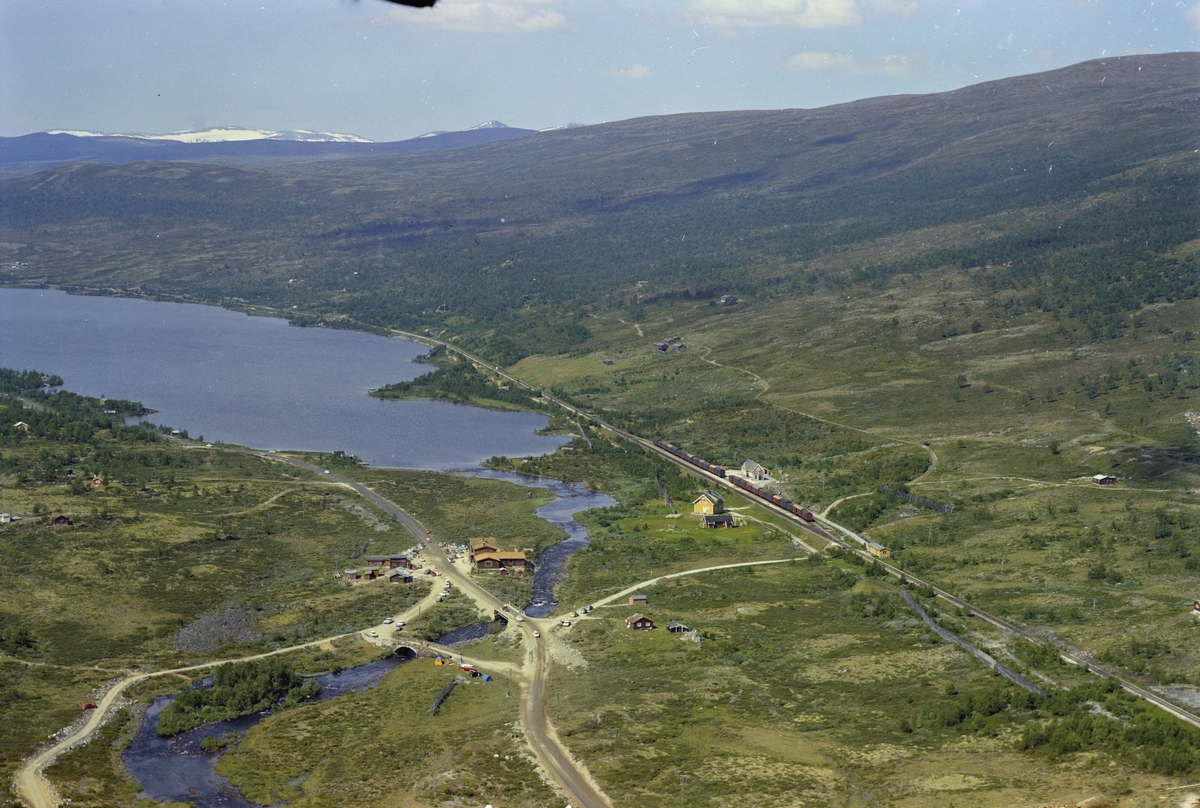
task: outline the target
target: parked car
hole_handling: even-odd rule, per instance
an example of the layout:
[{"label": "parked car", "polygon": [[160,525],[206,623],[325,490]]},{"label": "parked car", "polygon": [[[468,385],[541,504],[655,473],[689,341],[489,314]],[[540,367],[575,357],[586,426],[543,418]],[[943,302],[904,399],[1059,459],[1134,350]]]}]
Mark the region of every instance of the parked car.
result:
[{"label": "parked car", "polygon": [[570,627],[571,625],[571,621],[565,620],[561,622],[562,627]]},{"label": "parked car", "polygon": [[383,620],[384,625],[385,624],[391,624],[394,622],[393,618],[389,617]]},{"label": "parked car", "polygon": [[536,639],[541,637],[540,632],[535,630],[533,633],[533,637]]},{"label": "parked car", "polygon": [[98,705],[92,702],[86,702],[81,705],[81,710],[90,710],[97,709]]},{"label": "parked car", "polygon": [[377,632],[371,630],[370,635],[373,638],[377,638],[378,636]]}]

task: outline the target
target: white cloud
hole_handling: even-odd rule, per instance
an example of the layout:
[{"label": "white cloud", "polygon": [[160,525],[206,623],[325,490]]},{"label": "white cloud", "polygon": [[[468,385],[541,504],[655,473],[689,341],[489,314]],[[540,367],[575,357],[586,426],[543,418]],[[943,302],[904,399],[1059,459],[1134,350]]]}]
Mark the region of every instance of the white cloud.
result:
[{"label": "white cloud", "polygon": [[650,67],[646,65],[635,65],[626,69],[612,69],[605,71],[605,75],[613,77],[634,79],[647,78],[652,75]]},{"label": "white cloud", "polygon": [[855,0],[691,0],[689,8],[691,14],[708,26],[723,29],[746,28],[838,28],[856,26],[861,23],[861,17]]},{"label": "white cloud", "polygon": [[1189,23],[1193,33],[1200,34],[1200,3],[1187,7],[1183,12],[1183,16]]},{"label": "white cloud", "polygon": [[797,70],[828,70],[859,75],[885,75],[893,77],[908,76],[912,71],[913,63],[909,57],[899,56],[883,56],[861,59],[851,54],[837,53],[821,51],[809,51],[796,54],[788,62],[788,67]]},{"label": "white cloud", "polygon": [[553,6],[558,6],[558,0],[440,0],[435,7],[428,9],[393,9],[375,19],[377,25],[419,25],[446,30],[486,33],[535,33],[566,29],[570,27],[564,15]]},{"label": "white cloud", "polygon": [[913,18],[920,12],[920,3],[916,0],[873,0],[873,4],[876,10],[883,13],[891,14],[905,18]]}]

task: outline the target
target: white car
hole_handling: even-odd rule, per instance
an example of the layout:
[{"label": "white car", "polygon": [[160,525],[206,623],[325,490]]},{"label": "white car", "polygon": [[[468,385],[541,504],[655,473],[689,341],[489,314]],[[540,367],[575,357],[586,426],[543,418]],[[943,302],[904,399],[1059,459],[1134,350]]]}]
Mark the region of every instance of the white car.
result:
[{"label": "white car", "polygon": [[565,620],[561,622],[562,627],[570,627],[571,625],[571,621],[569,621]]},{"label": "white car", "polygon": [[520,615],[517,615],[515,619],[516,619],[516,621],[520,623],[525,621],[524,617]]},{"label": "white car", "polygon": [[540,632],[536,631],[533,632],[533,636],[536,640],[536,638],[540,638]]},{"label": "white car", "polygon": [[395,625],[397,630],[405,626],[405,621],[397,621]]},{"label": "white car", "polygon": [[383,620],[384,625],[385,624],[391,624],[394,622],[393,618],[389,617]]},{"label": "white car", "polygon": [[373,638],[377,638],[378,636],[377,632],[371,630],[370,635]]}]

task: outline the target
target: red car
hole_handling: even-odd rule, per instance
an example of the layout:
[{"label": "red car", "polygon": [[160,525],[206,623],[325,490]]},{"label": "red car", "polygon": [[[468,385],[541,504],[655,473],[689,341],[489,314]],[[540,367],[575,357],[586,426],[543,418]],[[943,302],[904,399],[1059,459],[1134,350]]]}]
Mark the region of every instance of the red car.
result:
[{"label": "red car", "polygon": [[98,709],[98,704],[90,702],[86,702],[81,705],[81,710],[87,710]]}]

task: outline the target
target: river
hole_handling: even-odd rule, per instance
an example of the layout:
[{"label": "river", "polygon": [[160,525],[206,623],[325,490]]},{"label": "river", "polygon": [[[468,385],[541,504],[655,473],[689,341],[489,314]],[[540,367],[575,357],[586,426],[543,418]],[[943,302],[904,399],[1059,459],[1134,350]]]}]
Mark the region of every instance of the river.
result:
[{"label": "river", "polygon": [[[267,713],[258,713],[231,720],[208,724],[169,738],[157,736],[158,715],[172,701],[173,697],[159,697],[146,711],[141,727],[121,756],[127,771],[142,788],[142,796],[155,800],[192,803],[198,808],[260,808],[244,798],[230,782],[214,770],[220,753],[202,751],[200,743],[207,737],[223,738],[231,732],[241,736],[262,721]],[[400,657],[390,657],[333,674],[315,677],[322,689],[316,700],[324,700],[378,686],[389,673],[407,660]]]}]

